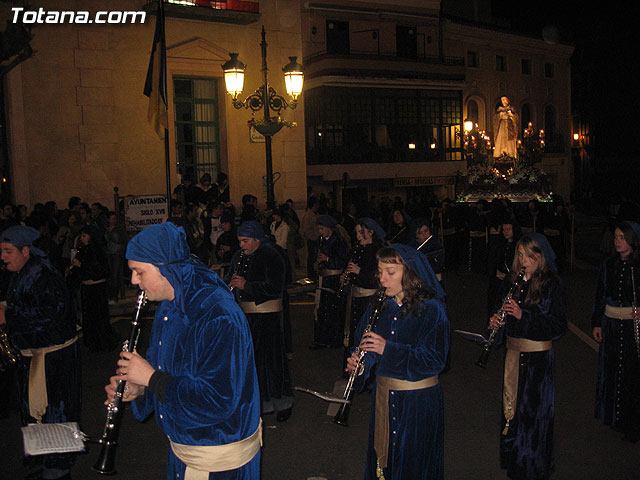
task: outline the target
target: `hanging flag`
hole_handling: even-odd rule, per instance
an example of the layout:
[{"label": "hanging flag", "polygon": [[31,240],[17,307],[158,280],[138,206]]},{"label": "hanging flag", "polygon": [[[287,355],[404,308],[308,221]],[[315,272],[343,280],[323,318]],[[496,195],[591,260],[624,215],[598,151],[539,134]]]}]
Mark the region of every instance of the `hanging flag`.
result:
[{"label": "hanging flag", "polygon": [[168,107],[167,84],[166,53],[165,31],[164,0],[158,0],[158,5],[157,20],[152,49],[143,94],[149,97],[148,114],[148,120],[160,138],[164,139],[165,131],[168,127]]}]

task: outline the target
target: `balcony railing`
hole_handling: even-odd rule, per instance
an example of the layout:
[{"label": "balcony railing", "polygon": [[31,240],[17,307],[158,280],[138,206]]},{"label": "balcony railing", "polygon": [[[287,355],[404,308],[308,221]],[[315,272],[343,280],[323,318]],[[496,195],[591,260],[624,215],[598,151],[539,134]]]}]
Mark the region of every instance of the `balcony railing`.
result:
[{"label": "balcony railing", "polygon": [[412,56],[398,56],[397,52],[373,51],[366,51],[350,50],[350,53],[333,53],[326,51],[317,52],[304,58],[305,65],[327,58],[343,58],[367,60],[378,60],[404,62],[417,62],[435,65],[454,66],[459,67],[464,65],[464,58],[458,57],[449,57],[431,56],[419,54]]},{"label": "balcony railing", "polygon": [[[258,0],[164,0],[165,15],[169,17],[226,23],[245,24],[255,23],[260,17]],[[148,0],[143,8],[146,12],[155,13],[157,9],[157,1],[152,0]]]}]

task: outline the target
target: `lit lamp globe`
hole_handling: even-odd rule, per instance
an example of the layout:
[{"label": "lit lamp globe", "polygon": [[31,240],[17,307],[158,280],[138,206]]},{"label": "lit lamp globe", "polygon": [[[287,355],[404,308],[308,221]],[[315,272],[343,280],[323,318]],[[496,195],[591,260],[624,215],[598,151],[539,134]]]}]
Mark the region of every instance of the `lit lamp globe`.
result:
[{"label": "lit lamp globe", "polygon": [[230,59],[222,65],[222,68],[224,73],[226,92],[232,96],[234,100],[243,92],[244,74],[246,65],[238,59],[238,53],[230,53]]},{"label": "lit lamp globe", "polygon": [[463,127],[465,132],[469,132],[473,130],[474,124],[474,122],[473,121],[469,119],[465,119],[463,123]]},{"label": "lit lamp globe", "polygon": [[285,85],[287,93],[296,101],[298,97],[302,92],[304,79],[303,66],[297,63],[297,56],[290,56],[290,63],[283,67],[283,71],[285,80]]}]

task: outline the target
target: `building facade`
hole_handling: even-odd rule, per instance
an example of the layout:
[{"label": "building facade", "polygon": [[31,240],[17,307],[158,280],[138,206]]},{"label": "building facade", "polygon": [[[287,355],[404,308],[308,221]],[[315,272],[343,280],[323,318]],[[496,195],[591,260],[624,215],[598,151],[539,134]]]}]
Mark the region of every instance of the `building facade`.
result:
[{"label": "building facade", "polygon": [[[14,202],[29,205],[54,199],[62,208],[70,196],[77,195],[85,201],[113,205],[113,188],[117,186],[121,195],[167,193],[164,144],[147,121],[148,100],[143,91],[155,28],[157,3],[140,0],[96,0],[91,2],[51,0],[31,2],[29,12],[75,12],[76,21],[32,23],[34,55],[4,77],[4,106],[7,125],[8,177]],[[172,190],[188,173],[196,183],[204,172],[214,176],[221,171],[228,174],[232,201],[239,204],[243,193],[255,193],[264,204],[265,147],[264,138],[251,133],[247,123],[252,117],[251,110],[235,110],[225,89],[221,66],[234,51],[247,66],[243,98],[262,85],[260,40],[263,25],[267,34],[270,85],[286,96],[281,70],[291,54],[301,56],[299,4],[298,0],[205,2],[185,1],[165,2],[169,117],[169,172]],[[284,129],[273,140],[273,169],[278,180],[274,186],[278,202],[290,198],[303,205],[306,194],[306,172],[303,128]],[[146,12],[144,23],[97,23],[96,14],[105,10],[117,21],[119,12]],[[302,124],[303,108],[283,111],[283,119]],[[90,21],[78,23],[78,12],[87,12]],[[12,10],[3,4],[4,18],[11,18]]]},{"label": "building facade", "polygon": [[[456,176],[466,171],[461,139],[464,119],[471,119],[491,135],[493,114],[502,96],[508,96],[520,114],[521,131],[530,123],[546,131],[548,147],[541,168],[550,175],[555,191],[569,198],[571,125],[570,104],[570,59],[572,47],[525,37],[485,22],[471,21],[453,8],[444,11],[440,1],[420,1],[368,2],[352,1],[305,2],[302,9],[302,38],[306,71],[305,116],[308,182],[311,189],[331,192],[344,203],[382,194],[406,199],[414,194],[454,199],[456,192]],[[481,12],[488,12],[489,2],[471,2]],[[460,6],[464,2],[446,2]]]},{"label": "building facade", "polygon": [[[506,95],[519,112],[522,124],[546,129],[548,147],[541,167],[551,176],[554,190],[568,199],[571,182],[570,46],[522,36],[461,14],[463,2],[431,0],[362,1],[358,0],[228,0],[224,1],[172,0],[165,2],[169,109],[169,176],[172,189],[188,174],[195,182],[204,173],[228,173],[232,201],[239,204],[243,193],[255,193],[264,207],[265,141],[249,129],[251,110],[234,108],[225,88],[221,66],[234,51],[247,66],[243,99],[262,84],[260,38],[262,25],[266,29],[270,85],[285,96],[281,68],[296,54],[305,66],[305,87],[297,109],[282,111],[283,119],[298,124],[273,136],[273,167],[277,202],[291,198],[301,207],[309,191],[334,193],[339,202],[356,201],[376,195],[455,197],[457,176],[466,171],[461,134],[464,119],[471,118],[491,134],[491,119],[501,96]],[[91,19],[98,12],[146,12],[145,23],[33,23],[31,45],[36,53],[3,77],[8,181],[14,202],[28,205],[53,199],[62,206],[71,195],[111,205],[114,186],[121,195],[166,193],[165,146],[146,120],[148,99],[142,94],[155,27],[156,2],[141,0],[97,0],[90,2],[67,0],[39,1],[28,7],[32,11],[87,11]],[[488,0],[472,2],[476,13],[488,11]],[[12,16],[9,3],[2,5],[4,19]]]}]

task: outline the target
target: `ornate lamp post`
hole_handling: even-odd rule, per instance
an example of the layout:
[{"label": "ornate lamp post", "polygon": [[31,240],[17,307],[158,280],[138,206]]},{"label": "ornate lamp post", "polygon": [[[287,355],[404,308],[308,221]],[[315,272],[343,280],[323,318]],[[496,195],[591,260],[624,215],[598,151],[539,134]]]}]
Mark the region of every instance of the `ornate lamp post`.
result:
[{"label": "ornate lamp post", "polygon": [[[262,70],[263,83],[243,101],[237,98],[243,91],[245,65],[238,58],[238,53],[231,53],[229,61],[222,65],[225,77],[226,90],[232,97],[233,106],[237,109],[245,108],[256,112],[263,111],[263,120],[254,122],[253,127],[265,137],[267,206],[270,210],[275,207],[271,146],[272,138],[284,125],[279,119],[279,115],[282,110],[288,108],[294,109],[297,105],[297,98],[302,93],[303,79],[303,66],[297,63],[297,57],[293,56],[289,57],[290,61],[283,69],[286,91],[291,98],[290,102],[278,93],[269,85],[268,78],[266,33],[263,25],[261,46],[262,56]],[[271,117],[271,112],[275,113],[277,117]]]}]

